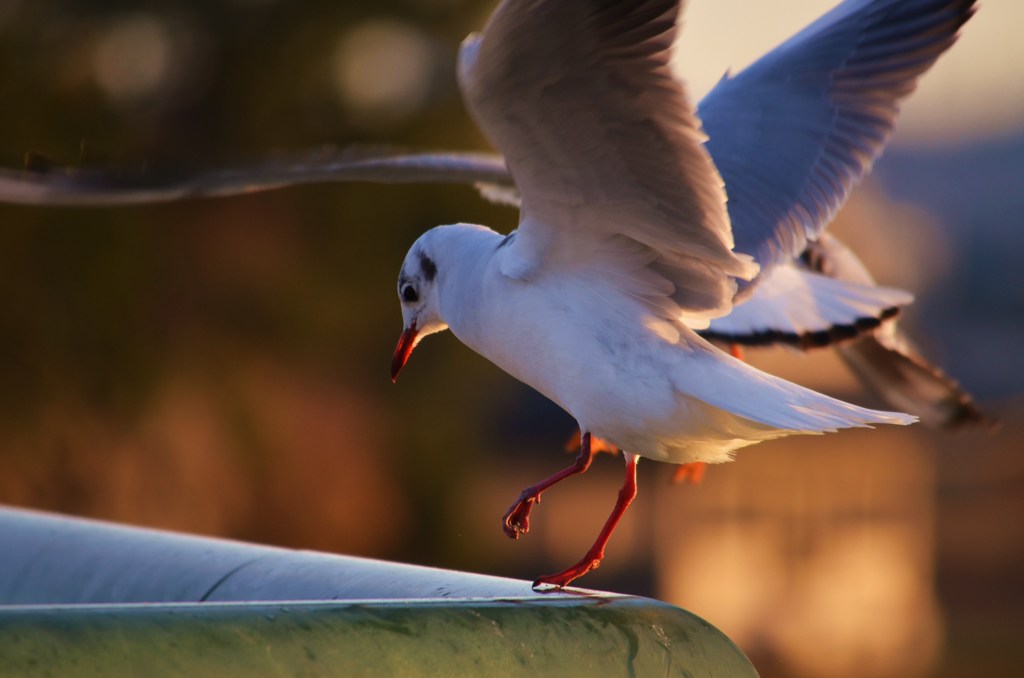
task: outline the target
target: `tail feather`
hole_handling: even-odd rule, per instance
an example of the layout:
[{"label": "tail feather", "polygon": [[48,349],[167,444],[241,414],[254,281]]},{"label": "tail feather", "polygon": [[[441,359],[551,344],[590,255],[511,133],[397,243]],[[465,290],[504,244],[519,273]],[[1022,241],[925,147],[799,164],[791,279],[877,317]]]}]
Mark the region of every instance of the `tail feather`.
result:
[{"label": "tail feather", "polygon": [[793,432],[810,433],[824,433],[852,427],[869,427],[876,424],[907,425],[917,421],[917,417],[902,413],[868,409],[833,398],[761,371],[705,343],[692,345],[695,360],[688,361],[681,385],[688,394],[713,406],[766,426]]}]

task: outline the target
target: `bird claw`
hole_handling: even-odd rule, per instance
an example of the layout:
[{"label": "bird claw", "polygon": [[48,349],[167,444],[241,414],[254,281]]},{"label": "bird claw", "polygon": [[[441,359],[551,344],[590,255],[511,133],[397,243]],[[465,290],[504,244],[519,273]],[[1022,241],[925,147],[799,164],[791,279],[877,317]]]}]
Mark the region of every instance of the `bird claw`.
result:
[{"label": "bird claw", "polygon": [[532,588],[540,593],[555,591],[563,588],[576,579],[593,570],[597,569],[600,566],[601,560],[600,556],[596,558],[586,557],[583,560],[561,572],[549,575],[543,575],[537,578],[532,584]]},{"label": "bird claw", "polygon": [[528,495],[520,497],[504,516],[503,521],[503,531],[509,538],[517,540],[520,535],[526,534],[529,530],[529,515],[532,509],[533,505],[539,501],[539,497]]}]

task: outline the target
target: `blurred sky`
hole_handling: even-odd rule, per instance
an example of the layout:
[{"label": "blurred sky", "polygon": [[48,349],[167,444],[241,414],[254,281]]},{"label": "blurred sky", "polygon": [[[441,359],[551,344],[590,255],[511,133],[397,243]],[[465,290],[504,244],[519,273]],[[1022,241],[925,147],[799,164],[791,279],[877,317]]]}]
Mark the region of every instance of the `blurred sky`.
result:
[{"label": "blurred sky", "polygon": [[[978,13],[965,28],[959,41],[925,76],[917,92],[906,102],[892,143],[926,145],[968,143],[984,135],[1024,131],[1024,87],[1020,81],[1024,72],[1024,43],[1018,34],[1024,23],[1024,3],[1020,0],[982,0]],[[749,0],[690,0],[685,11],[685,22],[677,56],[677,69],[687,82],[695,99],[703,95],[729,68],[736,72],[836,5],[835,0],[776,0],[772,2],[753,2]]]}]

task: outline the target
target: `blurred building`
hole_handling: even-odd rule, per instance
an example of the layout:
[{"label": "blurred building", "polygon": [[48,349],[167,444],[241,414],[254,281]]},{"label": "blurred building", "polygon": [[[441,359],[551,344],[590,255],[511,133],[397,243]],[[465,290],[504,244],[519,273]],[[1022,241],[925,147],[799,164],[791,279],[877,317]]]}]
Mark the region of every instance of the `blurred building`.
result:
[{"label": "blurred building", "polygon": [[657,511],[677,518],[658,521],[654,541],[656,579],[664,598],[713,620],[753,657],[761,657],[784,670],[781,675],[818,676],[920,676],[937,664],[942,635],[941,613],[934,586],[936,487],[934,457],[910,436],[883,430],[846,434],[747,451],[738,464],[710,470],[703,488],[657,487]]}]

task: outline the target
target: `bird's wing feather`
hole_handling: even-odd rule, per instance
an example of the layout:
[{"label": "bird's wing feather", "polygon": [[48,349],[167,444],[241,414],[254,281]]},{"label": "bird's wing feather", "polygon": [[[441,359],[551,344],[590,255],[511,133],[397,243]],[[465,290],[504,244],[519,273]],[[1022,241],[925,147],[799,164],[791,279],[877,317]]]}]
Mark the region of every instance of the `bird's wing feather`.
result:
[{"label": "bird's wing feather", "polygon": [[[979,408],[971,394],[940,368],[921,356],[893,321],[854,341],[836,347],[841,356],[863,383],[893,406],[916,415],[929,425],[953,427],[972,425],[992,426],[993,420]],[[872,285],[874,280],[856,254],[835,237],[826,233],[808,248],[801,260],[810,269],[841,281]]]},{"label": "bird's wing feather", "polygon": [[940,368],[913,352],[901,342],[890,341],[881,336],[869,335],[849,344],[837,347],[840,355],[864,383],[891,405],[915,415],[929,425],[954,428],[962,426],[993,426],[995,421],[979,408],[970,393]]},{"label": "bird's wing feather", "polygon": [[673,0],[506,0],[495,12],[481,35],[471,36],[460,51],[459,82],[476,121],[504,155],[523,199],[519,234],[503,255],[502,270],[511,277],[528,277],[547,267],[586,266],[599,258],[603,266],[614,265],[616,249],[625,253],[619,265],[645,268],[645,291],[652,276],[661,280],[657,310],[697,325],[729,311],[738,278],[750,279],[758,269],[751,259],[734,254],[721,179],[702,144],[705,138],[680,83],[675,80],[668,66],[680,3]]},{"label": "bird's wing feather", "polygon": [[388,150],[352,148],[281,159],[248,167],[189,174],[119,171],[98,169],[48,168],[44,171],[0,169],[0,202],[42,206],[92,206],[161,203],[189,199],[244,194],[272,190],[294,185],[350,181],[362,181],[380,183],[479,183],[502,184],[510,181],[503,158],[492,154],[474,153],[406,153]]},{"label": "bird's wing feather", "polygon": [[702,336],[715,341],[752,346],[786,344],[804,349],[825,346],[849,340],[878,328],[884,320],[894,317],[901,307],[912,302],[912,296],[903,290],[834,279],[790,264],[777,267],[761,278],[750,297],[740,304],[727,316],[713,320]]},{"label": "bird's wing feather", "polygon": [[727,186],[728,205],[737,251],[753,255],[765,273],[773,266],[791,260],[802,252],[809,238],[815,240],[880,153],[892,129],[901,100],[915,88],[917,80],[956,39],[958,29],[973,15],[975,0],[847,0],[732,78],[726,75],[699,104],[698,113],[709,136],[708,149]]}]

